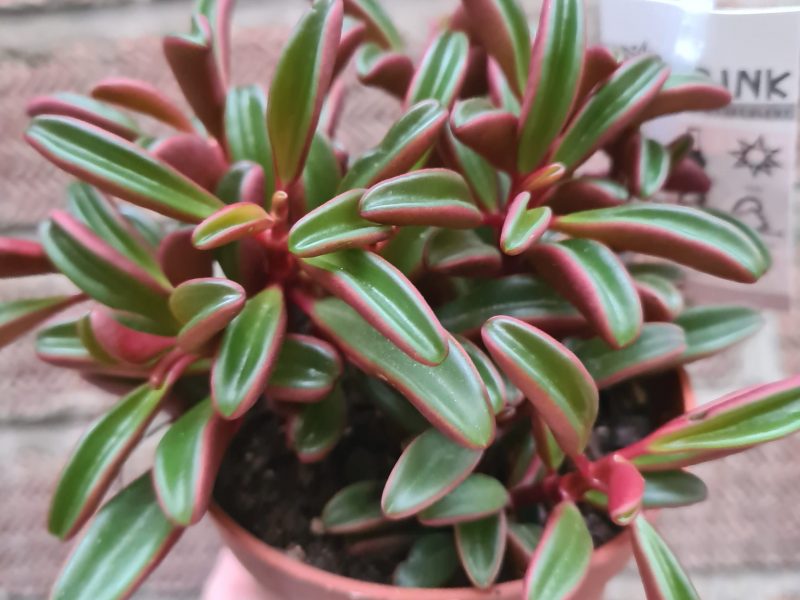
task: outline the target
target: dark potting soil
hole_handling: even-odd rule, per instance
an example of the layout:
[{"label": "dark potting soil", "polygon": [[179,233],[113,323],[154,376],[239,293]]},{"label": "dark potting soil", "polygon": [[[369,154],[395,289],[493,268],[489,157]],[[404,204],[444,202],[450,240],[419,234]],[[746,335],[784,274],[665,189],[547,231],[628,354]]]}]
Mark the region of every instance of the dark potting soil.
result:
[{"label": "dark potting soil", "polygon": [[[348,428],[340,442],[327,458],[317,464],[303,465],[286,445],[282,420],[266,410],[253,414],[243,426],[226,454],[215,487],[215,500],[232,518],[265,543],[313,566],[349,577],[379,583],[390,583],[396,566],[406,556],[411,538],[400,534],[389,547],[358,552],[359,540],[355,538],[320,534],[317,519],[327,501],[346,485],[367,479],[385,480],[400,454],[402,438],[387,420],[370,405],[352,401],[348,409]],[[674,384],[656,379],[646,381],[647,397],[639,384],[623,384],[603,393],[596,427],[588,452],[599,456],[638,440],[672,416]],[[620,530],[605,514],[587,505],[580,505],[596,547],[612,539]],[[500,464],[488,454],[480,469],[503,479],[495,467]],[[539,510],[526,511],[525,520],[543,523],[546,518],[544,506]],[[505,568],[499,580],[507,580],[520,575]],[[468,585],[463,575],[453,585]],[[664,392],[663,407],[659,398],[659,388]]]}]

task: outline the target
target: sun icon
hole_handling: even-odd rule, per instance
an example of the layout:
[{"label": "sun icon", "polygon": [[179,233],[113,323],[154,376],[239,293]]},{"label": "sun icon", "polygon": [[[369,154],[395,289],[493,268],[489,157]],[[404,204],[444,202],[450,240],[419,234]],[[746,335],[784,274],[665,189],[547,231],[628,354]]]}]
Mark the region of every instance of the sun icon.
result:
[{"label": "sun icon", "polygon": [[739,148],[731,153],[737,160],[733,168],[744,168],[749,169],[755,178],[761,173],[771,176],[773,170],[782,166],[775,158],[780,151],[780,148],[768,148],[763,135],[757,138],[754,142],[747,142],[743,140],[738,140]]}]

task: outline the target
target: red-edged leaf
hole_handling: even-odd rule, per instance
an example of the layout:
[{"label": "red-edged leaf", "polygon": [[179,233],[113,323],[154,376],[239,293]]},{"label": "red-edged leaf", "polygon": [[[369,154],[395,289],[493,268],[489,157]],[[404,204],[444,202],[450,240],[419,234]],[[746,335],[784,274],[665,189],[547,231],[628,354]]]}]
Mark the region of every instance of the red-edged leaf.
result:
[{"label": "red-edged leaf", "polygon": [[336,349],[325,341],[310,336],[298,334],[288,334],[284,340],[276,360],[275,366],[270,376],[266,392],[270,399],[285,402],[315,402],[320,400],[331,392],[342,371],[342,361]]},{"label": "red-edged leaf", "polygon": [[688,111],[708,111],[726,107],[731,101],[732,97],[730,92],[725,88],[714,83],[707,77],[698,73],[693,74],[673,74],[667,79],[658,95],[648,105],[640,117],[641,122],[665,115]]},{"label": "red-edged leaf", "polygon": [[572,236],[587,237],[612,245],[616,250],[628,250],[665,258],[716,276],[740,282],[751,283],[759,279],[769,267],[768,259],[753,238],[756,234],[710,213],[689,207],[675,205],[634,203],[618,207],[580,212],[555,219],[555,228]]},{"label": "red-edged leaf", "polygon": [[273,153],[276,178],[281,188],[290,185],[301,173],[321,111],[324,98],[331,81],[342,28],[343,9],[341,0],[317,0],[311,9],[299,23],[284,48],[271,83],[267,112],[267,122]]},{"label": "red-edged leaf", "polygon": [[274,224],[274,218],[257,204],[246,202],[241,202],[226,206],[207,218],[195,227],[192,234],[192,242],[195,247],[202,250],[213,249],[246,238],[251,237],[268,229]]},{"label": "red-edged leaf", "polygon": [[426,51],[418,68],[409,86],[405,101],[409,106],[424,100],[432,99],[438,101],[444,106],[449,107],[454,103],[459,93],[466,74],[469,45],[468,38],[462,32],[444,31],[435,37]]},{"label": "red-edged leaf", "polygon": [[379,0],[344,0],[344,9],[347,14],[363,21],[367,26],[367,34],[369,39],[387,48],[400,49],[403,44],[400,34],[388,15],[383,9]]},{"label": "red-edged leaf", "polygon": [[429,424],[414,406],[400,393],[377,378],[364,375],[359,380],[365,396],[384,414],[403,431],[411,436],[416,436],[429,428]]},{"label": "red-edged leaf", "polygon": [[692,158],[688,157],[681,160],[672,167],[668,178],[664,185],[665,190],[681,193],[690,193],[705,194],[709,192],[712,185],[712,181],[703,168]]},{"label": "red-edged leaf", "polygon": [[230,68],[230,35],[231,21],[234,4],[234,0],[196,0],[195,11],[205,16],[208,21],[210,27],[212,43],[222,81],[227,86]]},{"label": "red-edged leaf", "polygon": [[0,277],[6,278],[52,273],[54,268],[41,245],[35,241],[17,238],[0,237]]},{"label": "red-edged leaf", "polygon": [[411,282],[397,269],[375,253],[352,249],[303,260],[303,268],[313,279],[334,295],[344,300],[390,341],[412,358],[429,365],[437,365],[445,359],[448,350],[447,335],[425,300]]},{"label": "red-edged leaf", "polygon": [[346,411],[346,403],[341,388],[337,386],[324,398],[314,403],[302,406],[299,412],[291,416],[287,428],[287,445],[296,452],[300,461],[304,463],[311,463],[320,461],[331,451],[341,437],[345,427]]},{"label": "red-edged leaf", "polygon": [[394,225],[419,225],[469,229],[476,227],[483,222],[483,216],[472,200],[470,191],[463,177],[456,172],[445,169],[422,169],[384,181],[371,188],[360,200],[359,209],[361,216],[373,222]]},{"label": "red-edged leaf", "polygon": [[502,484],[494,478],[478,473],[474,473],[466,478],[461,484],[441,499],[418,514],[419,521],[428,526],[436,527],[477,520],[501,512],[510,499],[508,493]]},{"label": "red-edged leaf", "polygon": [[168,35],[163,40],[163,51],[172,72],[186,99],[196,115],[212,136],[219,140],[224,140],[223,116],[225,103],[225,79],[217,59],[212,28],[208,18],[204,15],[194,14],[192,21],[192,33],[184,35]]},{"label": "red-edged leaf", "polygon": [[543,531],[542,525],[530,523],[519,523],[509,520],[507,528],[508,542],[509,551],[516,561],[527,566],[537,547]]},{"label": "red-edged leaf", "polygon": [[376,44],[368,43],[361,47],[356,56],[356,68],[359,81],[365,85],[380,88],[400,99],[405,98],[414,73],[414,67],[410,58],[406,55],[398,52],[386,51]]},{"label": "red-edged leaf", "polygon": [[485,274],[489,275],[498,272],[502,265],[502,256],[496,247],[488,244],[482,240],[474,230],[464,230],[438,229],[428,238],[424,252],[424,260],[428,268],[439,273],[456,276],[463,275],[475,276],[479,274]]},{"label": "red-edged leaf", "polygon": [[393,469],[386,483],[381,500],[381,504],[384,515],[390,519],[402,519],[415,514],[431,506],[453,490],[468,477],[482,456],[482,450],[469,449],[457,444],[435,429],[429,429],[411,442],[405,449]]},{"label": "red-edged leaf", "polygon": [[504,253],[512,256],[524,253],[536,243],[546,231],[552,219],[552,209],[546,206],[527,209],[531,196],[529,192],[522,192],[514,200],[509,207],[500,237],[500,245]]},{"label": "red-edged leaf", "polygon": [[140,148],[123,139],[95,127],[67,117],[49,116],[35,117],[26,134],[26,139],[35,149],[63,170],[96,186],[103,191],[138,205],[175,218],[191,222],[198,222],[222,207],[222,203],[196,184],[173,169],[150,156]]},{"label": "red-edged leaf", "polygon": [[306,212],[315,209],[335,197],[342,177],[342,166],[333,143],[318,131],[314,136],[302,177],[303,206]]},{"label": "red-edged leaf", "polygon": [[610,459],[601,462],[596,472],[596,476],[607,488],[607,509],[613,522],[620,526],[627,526],[638,516],[642,507],[645,488],[645,480],[633,464],[619,455],[613,455]]},{"label": "red-edged leaf", "polygon": [[162,336],[135,330],[126,326],[115,318],[114,313],[103,307],[95,307],[90,314],[90,323],[94,339],[106,353],[116,361],[131,364],[142,364],[150,361],[174,346],[175,341],[173,337]]},{"label": "red-edged leaf", "polygon": [[609,79],[597,88],[571,122],[566,132],[561,138],[551,160],[562,163],[569,169],[573,169],[596,150],[613,139],[637,118],[659,91],[666,80],[669,70],[660,59],[646,54],[622,64]]},{"label": "red-edged leaf", "polygon": [[93,125],[129,140],[135,140],[140,134],[136,123],[126,114],[98,100],[77,94],[66,92],[45,96],[34,97],[28,104],[27,109],[28,116],[33,117],[40,115],[57,115],[74,118]]},{"label": "red-edged leaf", "polygon": [[657,532],[642,516],[636,519],[631,528],[634,552],[639,573],[644,585],[647,600],[700,600],[697,592],[675,556]]},{"label": "red-edged leaf", "polygon": [[593,548],[591,535],[578,508],[571,502],[565,501],[556,506],[548,519],[525,576],[525,600],[568,600],[579,587],[589,568]]},{"label": "red-edged leaf", "polygon": [[645,199],[650,197],[661,190],[667,180],[671,166],[671,158],[667,148],[655,141],[640,135],[633,135],[630,140],[627,152],[628,177],[632,195]]},{"label": "red-edged leaf", "polygon": [[161,268],[171,284],[176,286],[188,280],[210,277],[213,271],[213,254],[199,250],[194,247],[191,240],[192,228],[176,229],[166,235],[161,242],[158,249],[158,260]]},{"label": "red-edged leaf", "polygon": [[[583,57],[586,41],[585,25],[582,0],[545,0],[543,6],[532,52],[529,76],[520,117],[518,133],[520,151],[517,162],[517,171],[527,174],[541,163],[570,115],[578,92],[583,64]],[[573,163],[557,155],[553,160],[572,168]]]},{"label": "red-edged leaf", "polygon": [[463,143],[455,137],[447,124],[437,149],[444,163],[463,175],[472,193],[473,197],[480,207],[488,212],[495,212],[503,200],[502,196],[500,176],[495,169],[486,159]]},{"label": "red-edged leaf", "polygon": [[469,356],[478,371],[487,390],[492,408],[496,415],[500,413],[507,403],[506,386],[502,376],[490,359],[476,344],[466,338],[459,336],[457,339]]},{"label": "red-edged leaf", "polygon": [[265,388],[285,331],[287,318],[283,295],[279,286],[271,286],[247,301],[244,308],[231,322],[226,329],[211,373],[211,390],[215,408],[224,418],[235,419],[243,415],[257,400]]},{"label": "red-edged leaf", "polygon": [[468,577],[474,586],[480,589],[487,589],[492,586],[498,576],[505,552],[507,536],[507,529],[506,516],[504,512],[498,513],[478,520],[459,523],[455,527],[456,547],[462,564]]},{"label": "red-edged leaf", "polygon": [[579,106],[596,86],[610,77],[619,65],[617,60],[611,51],[602,46],[592,46],[587,48],[584,57],[584,66],[582,75],[576,98],[577,100],[576,106]]},{"label": "red-edged leaf", "polygon": [[576,456],[585,448],[598,410],[598,391],[590,375],[577,357],[560,343],[543,332],[521,321],[508,317],[498,316],[489,320],[482,328],[483,341],[497,364],[532,403],[550,428],[564,451],[571,456]]},{"label": "red-edged leaf", "polygon": [[93,87],[91,94],[95,99],[115,105],[153,118],[186,133],[194,133],[194,128],[190,120],[176,104],[154,86],[144,81],[118,77],[113,77],[102,80]]},{"label": "red-edged leaf", "polygon": [[512,113],[496,108],[485,99],[474,98],[458,102],[452,112],[450,121],[453,133],[458,139],[500,169],[511,172],[515,170],[517,145],[516,140],[517,117]]},{"label": "red-edged leaf", "polygon": [[764,324],[764,317],[756,310],[746,307],[731,305],[707,305],[692,307],[682,312],[675,320],[675,324],[681,327],[686,334],[687,348],[681,358],[682,363],[695,361],[720,352],[741,342],[755,334]]},{"label": "red-edged leaf", "polygon": [[490,57],[487,61],[487,80],[491,99],[494,104],[506,111],[518,116],[521,110],[520,101],[510,86],[501,69],[497,62]]},{"label": "red-edged leaf", "polygon": [[227,167],[224,155],[217,141],[203,138],[198,135],[188,134],[181,134],[158,140],[146,147],[149,153],[199,185],[204,189],[213,192],[225,173]]},{"label": "red-edged leaf", "polygon": [[392,581],[395,586],[409,588],[439,588],[445,586],[456,573],[459,561],[454,544],[453,536],[450,532],[427,533],[417,538],[412,547],[407,558],[399,563],[394,573]]},{"label": "red-edged leaf", "polygon": [[43,298],[8,301],[0,303],[0,348],[10,343],[64,309],[84,299],[82,294],[68,296],[59,296]]},{"label": "red-edged leaf", "polygon": [[335,79],[347,65],[359,47],[365,39],[367,30],[367,25],[352,18],[343,18],[342,30],[336,57],[333,73]]},{"label": "red-edged leaf", "polygon": [[337,345],[355,365],[365,371],[382,379],[397,389],[433,424],[459,443],[472,448],[485,448],[494,436],[494,421],[488,402],[487,394],[479,375],[466,353],[454,339],[450,338],[447,358],[438,366],[429,366],[413,360],[362,319],[353,309],[338,299],[317,300],[306,309],[317,326],[333,339]]},{"label": "red-edged leaf", "polygon": [[203,278],[185,281],[177,287],[170,296],[169,303],[170,310],[181,325],[177,338],[177,344],[187,352],[195,351],[224,329],[227,325],[244,307],[246,297],[244,289],[232,280],[217,278]]},{"label": "red-edged leaf", "polygon": [[266,192],[266,183],[263,169],[260,165],[247,161],[241,161],[233,165],[220,180],[215,191],[216,195],[227,204],[233,204],[239,202],[250,202],[256,204],[263,204]]},{"label": "red-edged leaf", "polygon": [[602,244],[588,240],[573,239],[557,243],[539,243],[529,253],[540,276],[576,306],[605,341],[616,348],[624,347],[636,339],[642,326],[643,314],[638,294],[631,278],[624,265],[614,253]]},{"label": "red-edged leaf", "polygon": [[352,484],[336,493],[326,504],[320,517],[326,533],[333,534],[346,534],[361,533],[372,530],[386,523],[380,504],[381,492],[383,485],[381,481],[369,480]]},{"label": "red-edged leaf", "polygon": [[640,297],[646,321],[672,321],[684,310],[684,300],[680,291],[674,283],[667,278],[651,273],[633,274],[635,284]]},{"label": "red-edged leaf", "polygon": [[177,525],[187,526],[197,523],[204,515],[208,506],[219,466],[230,441],[239,424],[223,419],[215,412],[210,398],[206,398],[181,416],[168,428],[157,447],[153,464],[152,479],[159,503],[166,516]]},{"label": "red-edged leaf", "polygon": [[424,248],[430,235],[435,230],[427,227],[402,227],[380,248],[380,254],[407,276],[412,279],[417,276],[424,267],[423,258]]},{"label": "red-edged leaf", "polygon": [[573,212],[618,206],[627,202],[629,198],[629,193],[626,187],[613,180],[590,177],[580,177],[578,178],[570,179],[557,186],[553,193],[547,201],[557,215],[569,214]]}]

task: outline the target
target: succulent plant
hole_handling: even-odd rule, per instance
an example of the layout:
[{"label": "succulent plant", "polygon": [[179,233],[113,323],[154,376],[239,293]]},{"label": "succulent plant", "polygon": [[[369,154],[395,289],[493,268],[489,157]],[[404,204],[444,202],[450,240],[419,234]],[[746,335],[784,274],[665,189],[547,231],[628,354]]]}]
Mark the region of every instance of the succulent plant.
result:
[{"label": "succulent plant", "polygon": [[[54,211],[39,229],[39,241],[0,239],[0,271],[4,278],[60,272],[81,290],[72,295],[11,302],[0,305],[0,343],[7,343],[68,307],[83,306],[76,318],[47,325],[37,333],[37,354],[47,363],[78,370],[96,384],[122,383],[133,389],[87,430],[61,476],[52,501],[48,529],[61,539],[71,538],[92,519],[54,586],[53,598],[111,599],[130,595],[182,534],[205,515],[222,455],[249,411],[266,406],[284,420],[288,442],[301,462],[317,462],[332,450],[345,428],[349,398],[339,383],[344,370],[359,374],[363,394],[403,429],[407,442],[387,481],[358,481],[330,499],[320,519],[326,534],[377,535],[391,521],[417,537],[395,574],[396,585],[446,586],[460,566],[475,587],[491,587],[508,552],[526,560],[525,597],[540,600],[567,598],[585,574],[594,545],[580,508],[592,505],[629,532],[649,599],[697,597],[677,560],[642,511],[702,501],[706,487],[684,468],[744,450],[800,430],[800,377],[747,390],[673,418],[634,443],[605,453],[593,446],[601,392],[705,357],[745,339],[761,325],[757,311],[733,306],[685,307],[675,264],[745,284],[757,281],[770,266],[769,254],[755,232],[723,214],[662,202],[662,190],[705,191],[711,183],[692,157],[688,135],[662,146],[639,129],[646,120],[680,111],[715,109],[729,102],[728,92],[701,78],[673,74],[658,57],[647,55],[622,61],[601,47],[587,47],[582,0],[545,0],[535,37],[515,0],[467,0],[438,27],[418,64],[405,55],[400,35],[375,0],[317,0],[292,32],[268,89],[229,85],[231,1],[199,0],[188,33],[164,38],[163,53],[195,116],[188,116],[161,91],[142,81],[108,78],[86,95],[60,94],[32,100],[27,140],[38,152],[78,180],[68,187],[67,209]],[[341,76],[352,57],[359,80],[399,98],[404,111],[377,146],[352,160],[333,142],[346,87]],[[150,470],[100,506],[120,467],[161,413],[169,418]],[[145,135],[129,114],[144,115],[174,130],[161,138]],[[504,482],[481,466],[490,452],[511,466]],[[175,387],[191,378],[201,394],[176,394]]]}]

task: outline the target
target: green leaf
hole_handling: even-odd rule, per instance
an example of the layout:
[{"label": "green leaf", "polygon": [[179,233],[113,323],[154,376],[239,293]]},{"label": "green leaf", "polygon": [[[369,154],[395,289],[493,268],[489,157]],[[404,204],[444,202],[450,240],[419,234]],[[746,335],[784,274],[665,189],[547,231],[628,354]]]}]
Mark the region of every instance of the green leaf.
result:
[{"label": "green leaf", "polygon": [[214,411],[210,398],[206,398],[187,411],[170,426],[160,441],[155,454],[153,469],[153,481],[160,505],[169,519],[180,526],[188,526],[197,523],[205,514],[219,466],[229,441],[238,425],[222,419]]},{"label": "green leaf", "polygon": [[507,525],[508,533],[508,544],[511,551],[521,556],[526,564],[529,562],[534,553],[543,533],[543,529],[541,525],[530,523],[519,523],[509,520]]},{"label": "green leaf", "polygon": [[129,597],[168,552],[180,536],[182,530],[169,522],[160,509],[154,493],[149,472],[125,488],[102,508],[84,536],[74,548],[53,587],[50,597],[54,600],[119,600]]},{"label": "green leaf", "polygon": [[131,392],[107,413],[94,422],[82,437],[63,471],[50,505],[48,531],[62,539],[72,537],[93,513],[122,464],[141,438],[147,426],[155,415],[166,390],[156,389],[143,385]]},{"label": "green leaf", "polygon": [[400,587],[419,588],[436,588],[445,586],[456,573],[459,561],[452,534],[443,532],[426,534],[417,539],[411,549],[407,558],[398,565],[393,577],[393,584]]},{"label": "green leaf", "polygon": [[[544,3],[532,53],[531,70],[520,117],[518,171],[524,174],[531,171],[540,164],[570,115],[579,88],[586,42],[585,21],[582,0],[557,0]],[[569,166],[573,164],[558,158],[554,160]]]},{"label": "green leaf", "polygon": [[352,484],[336,493],[326,504],[322,512],[321,519],[326,532],[332,534],[349,534],[369,531],[383,524],[386,520],[381,509],[380,500],[382,485],[380,481],[369,480]]},{"label": "green leaf", "polygon": [[265,207],[269,210],[271,198],[275,190],[272,150],[266,124],[266,99],[262,89],[257,85],[233,87],[228,91],[225,107],[224,123],[230,162],[249,161],[260,165],[264,174]]},{"label": "green leaf", "polygon": [[745,307],[729,305],[710,305],[693,307],[685,310],[674,322],[685,331],[687,347],[680,359],[682,363],[694,361],[722,351],[754,335],[764,325],[764,318],[758,311]]},{"label": "green leaf", "polygon": [[595,380],[598,387],[602,389],[641,375],[669,368],[686,349],[686,339],[680,327],[667,323],[648,323],[643,326],[640,336],[631,344],[623,349],[615,350],[609,346],[600,338],[576,341],[571,348]]},{"label": "green leaf", "polygon": [[609,80],[604,83],[591,95],[577,115],[573,118],[569,127],[563,136],[551,160],[562,163],[569,169],[573,169],[598,148],[611,139],[635,119],[660,90],[668,75],[669,69],[659,58],[649,55],[644,55],[624,63],[617,69]]},{"label": "green leaf", "polygon": [[150,156],[141,149],[127,141],[71,118],[48,116],[40,116],[33,120],[26,133],[26,139],[39,152],[65,171],[92,184],[108,193],[143,207],[186,222],[199,222],[223,206],[222,202],[172,168]]},{"label": "green leaf", "polygon": [[301,173],[321,110],[325,94],[332,78],[335,59],[341,31],[343,15],[341,2],[337,0],[317,0],[297,26],[290,39],[284,47],[271,83],[267,111],[267,123],[275,164],[275,174],[281,188],[291,184]]},{"label": "green leaf", "polygon": [[442,31],[433,41],[427,50],[410,85],[406,99],[406,104],[411,105],[421,101],[430,99],[437,100],[444,106],[452,106],[459,92],[466,72],[469,48],[469,41],[464,32]]},{"label": "green leaf", "polygon": [[563,330],[583,323],[583,319],[573,306],[544,283],[528,275],[513,275],[508,277],[492,280],[492,285],[481,285],[438,309],[437,313],[443,325],[448,331],[464,334],[470,334],[480,329],[487,320],[496,315],[507,315],[535,325],[548,331],[553,328]]},{"label": "green leaf", "polygon": [[423,266],[423,259],[424,249],[428,239],[433,230],[427,227],[403,227],[398,230],[393,237],[388,240],[380,250],[380,254],[396,267],[405,275],[409,277],[416,275]]},{"label": "green leaf", "polygon": [[410,357],[426,364],[437,365],[445,359],[448,349],[446,333],[425,300],[408,279],[387,261],[376,254],[356,249],[352,249],[303,260],[304,267],[312,279],[349,304],[368,322]]},{"label": "green leaf", "polygon": [[592,539],[583,517],[574,503],[565,501],[558,505],[550,515],[525,577],[525,599],[530,600],[566,600],[577,589],[589,568],[593,550]]},{"label": "green leaf", "polygon": [[478,520],[482,518],[502,511],[509,501],[509,496],[504,486],[498,480],[483,474],[475,473],[466,478],[461,484],[440,500],[419,513],[418,518],[424,524],[430,526],[440,526]]},{"label": "green leaf", "polygon": [[27,109],[28,115],[32,117],[40,115],[59,115],[77,118],[81,121],[94,125],[121,137],[131,140],[136,139],[139,135],[139,128],[134,120],[126,113],[119,110],[107,103],[93,98],[70,92],[61,92],[50,95],[33,98],[29,103]]},{"label": "green leaf", "polygon": [[0,303],[0,348],[8,344],[75,302],[81,300],[81,296],[56,296],[33,299],[14,300]]},{"label": "green leaf", "polygon": [[528,250],[546,231],[552,218],[552,208],[545,206],[528,209],[527,207],[531,194],[523,191],[513,202],[508,210],[501,234],[500,244],[504,253],[512,256],[521,254]]},{"label": "green leaf", "polygon": [[360,215],[371,221],[392,225],[421,225],[454,228],[475,228],[483,222],[483,216],[472,200],[470,191],[463,177],[456,172],[445,169],[423,169],[387,180],[371,188],[360,201]]},{"label": "green leaf", "polygon": [[757,245],[739,228],[705,211],[678,205],[633,203],[622,206],[574,213],[557,219],[555,228],[572,236],[590,238],[613,245],[616,250],[634,251],[664,258],[716,276],[744,283],[752,283],[759,279],[769,267]]},{"label": "green leaf", "polygon": [[460,523],[456,525],[455,530],[456,545],[461,562],[472,584],[480,589],[487,589],[494,583],[499,573],[505,551],[506,541],[506,515],[501,512],[479,520]]},{"label": "green leaf", "polygon": [[336,350],[328,343],[310,336],[297,334],[288,334],[284,340],[268,382],[267,393],[272,400],[295,402],[314,402],[320,400],[331,392],[342,371],[342,362]]},{"label": "green leaf", "polygon": [[311,306],[309,314],[317,326],[327,333],[359,368],[388,382],[401,392],[429,421],[460,443],[472,448],[485,448],[494,436],[494,420],[488,403],[487,392],[464,350],[451,337],[446,360],[436,366],[430,366],[414,361],[363,320],[351,307],[337,299],[318,300]]},{"label": "green leaf", "polygon": [[416,408],[404,397],[398,392],[378,379],[372,377],[362,376],[363,391],[366,397],[377,406],[380,411],[386,415],[406,432],[411,435],[417,435],[429,428],[429,424]]},{"label": "green leaf", "polygon": [[345,0],[344,4],[346,13],[362,20],[368,25],[368,32],[369,38],[388,48],[399,49],[404,45],[399,32],[381,5],[380,0]]},{"label": "green leaf", "polygon": [[634,281],[640,296],[646,320],[657,321],[672,321],[684,310],[684,298],[677,286],[668,278],[652,273],[633,274]]},{"label": "green leaf", "polygon": [[154,279],[169,289],[170,285],[148,243],[127,219],[123,217],[112,203],[95,189],[83,182],[73,182],[68,187],[68,211],[88,227],[96,235],[128,259],[142,268]]},{"label": "green leaf", "polygon": [[476,368],[487,390],[492,408],[495,415],[499,414],[503,409],[507,403],[506,396],[506,387],[502,376],[486,354],[475,344],[468,339],[460,336],[457,339],[469,356],[470,359]]},{"label": "green leaf", "polygon": [[314,210],[335,196],[342,177],[340,165],[330,141],[318,131],[313,138],[303,173],[303,187],[306,211]]},{"label": "green leaf", "polygon": [[188,351],[196,350],[225,328],[230,321],[244,308],[246,297],[245,290],[234,281],[220,278],[192,279],[179,285],[171,295],[169,301],[170,310],[181,325],[177,338],[178,345]]},{"label": "green leaf", "polygon": [[641,198],[649,198],[661,189],[666,181],[671,167],[671,157],[666,147],[653,140],[642,137],[634,157],[634,163],[631,167],[633,171],[632,178],[633,193]]},{"label": "green leaf", "polygon": [[322,459],[338,442],[344,430],[346,412],[345,399],[341,389],[338,385],[329,395],[317,402],[303,406],[300,412],[291,418],[288,431],[289,445],[295,450],[301,462],[315,462]]},{"label": "green leaf", "polygon": [[645,589],[648,600],[700,600],[697,592],[675,556],[657,532],[643,517],[639,517],[634,522],[632,527],[634,554]]},{"label": "green leaf", "polygon": [[[675,508],[695,504],[706,500],[708,493],[706,485],[700,478],[686,471],[676,470],[672,471],[650,472],[643,474],[645,482],[645,488],[641,506],[646,509]],[[607,507],[607,496],[597,490],[591,490],[584,496],[588,501],[603,508]]]},{"label": "green leaf", "polygon": [[211,378],[211,390],[215,408],[224,418],[235,419],[241,416],[254,404],[265,388],[285,331],[287,318],[283,295],[279,286],[272,286],[249,299],[241,312],[230,324],[225,331],[219,351],[214,362]]},{"label": "green leaf", "polygon": [[498,175],[493,166],[477,152],[472,149],[455,137],[449,127],[445,135],[452,150],[451,159],[455,164],[457,170],[462,173],[469,186],[474,198],[485,211],[496,211],[501,201]]},{"label": "green leaf", "polygon": [[290,251],[298,257],[312,257],[356,246],[366,246],[385,239],[389,236],[392,228],[368,221],[359,215],[359,203],[366,190],[357,189],[341,194],[305,215],[292,228],[288,237]]},{"label": "green leaf", "polygon": [[35,345],[37,357],[42,360],[51,364],[66,366],[84,365],[93,362],[93,358],[84,345],[78,332],[78,321],[72,320],[59,323],[43,328],[37,332]]},{"label": "green leaf", "polygon": [[521,321],[508,317],[498,316],[489,320],[482,329],[484,343],[497,364],[534,405],[541,416],[552,430],[562,449],[571,456],[577,456],[584,448],[588,441],[598,408],[598,392],[591,377],[576,356],[557,341],[541,331]]},{"label": "green leaf", "polygon": [[201,250],[210,250],[246,238],[251,237],[266,230],[274,224],[274,218],[258,205],[251,202],[238,202],[226,206],[204,220],[194,228],[192,235],[192,242],[195,247]]},{"label": "green leaf", "polygon": [[466,448],[454,442],[435,429],[430,429],[415,439],[408,445],[395,465],[386,483],[381,500],[382,511],[389,519],[401,519],[415,514],[429,507],[447,495],[469,476],[482,456],[482,451]]},{"label": "green leaf", "polygon": [[638,293],[630,276],[624,265],[614,252],[604,245],[591,240],[572,239],[561,242],[537,244],[530,252],[531,258],[540,276],[573,303],[582,313],[604,341],[616,348],[621,348],[633,342],[639,334],[643,323],[643,311]]},{"label": "green leaf", "polygon": [[473,276],[477,274],[492,274],[500,268],[502,263],[502,256],[496,247],[483,241],[479,235],[473,230],[438,229],[429,238],[426,245],[424,255],[425,262],[429,269],[445,274]]}]

